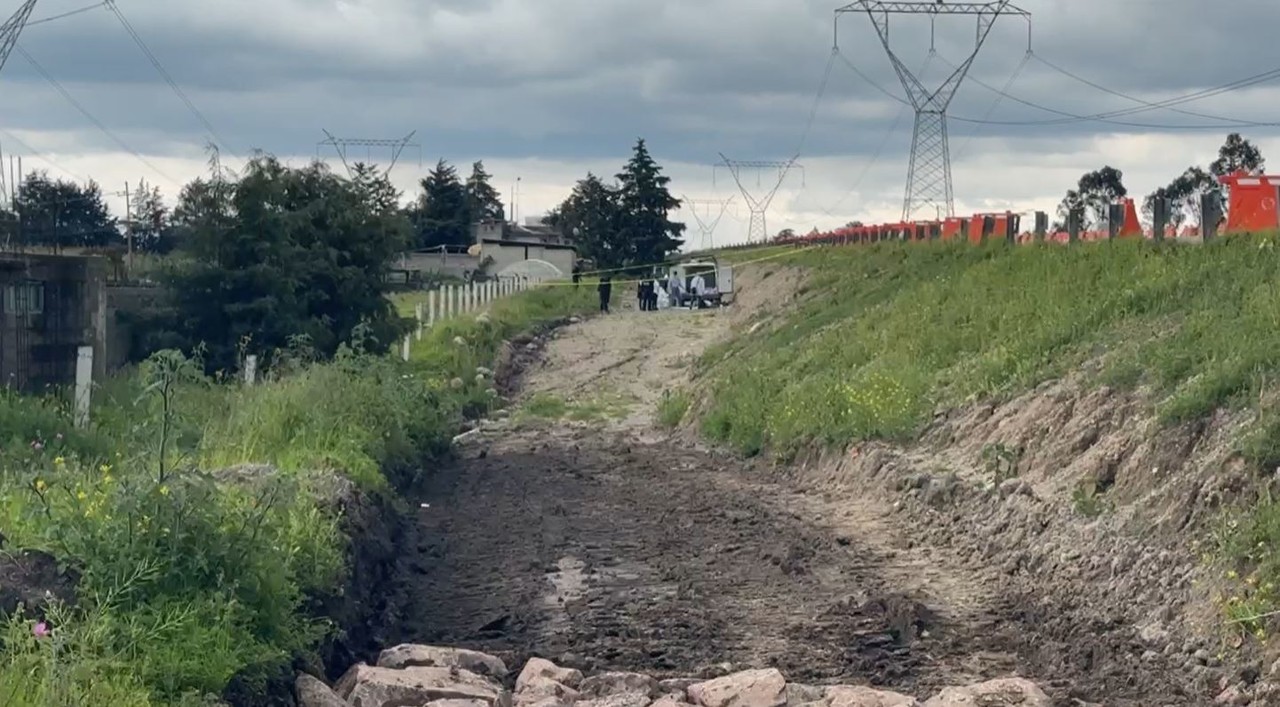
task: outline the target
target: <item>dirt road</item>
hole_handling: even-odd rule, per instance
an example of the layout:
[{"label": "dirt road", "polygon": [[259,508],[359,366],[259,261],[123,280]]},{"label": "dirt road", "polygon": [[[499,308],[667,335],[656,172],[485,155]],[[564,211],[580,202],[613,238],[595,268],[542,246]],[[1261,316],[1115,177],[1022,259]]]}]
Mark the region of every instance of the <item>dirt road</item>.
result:
[{"label": "dirt road", "polygon": [[632,669],[668,676],[715,673],[734,668],[773,666],[800,682],[871,684],[924,697],[943,686],[1020,673],[1044,684],[1060,705],[1199,705],[1135,646],[1117,644],[1100,625],[1096,645],[1068,645],[1069,634],[1053,634],[1067,613],[1000,591],[999,568],[980,566],[913,539],[887,505],[870,494],[817,491],[775,469],[703,448],[670,442],[652,421],[662,391],[683,380],[690,359],[744,316],[727,312],[625,312],[567,327],[552,341],[540,366],[528,371],[521,400],[557,395],[571,405],[610,394],[614,412],[569,422],[520,416],[471,438],[460,448],[460,463],[432,481],[408,557],[404,591],[413,599],[406,616],[415,641],[475,647],[519,662],[535,653],[583,669]]}]

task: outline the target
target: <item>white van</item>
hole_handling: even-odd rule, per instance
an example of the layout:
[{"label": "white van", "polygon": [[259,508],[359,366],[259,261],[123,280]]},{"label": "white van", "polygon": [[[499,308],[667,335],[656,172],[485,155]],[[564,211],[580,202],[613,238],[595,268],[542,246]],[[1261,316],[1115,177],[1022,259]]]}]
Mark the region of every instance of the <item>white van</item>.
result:
[{"label": "white van", "polygon": [[701,275],[705,284],[704,300],[714,306],[731,304],[734,298],[733,270],[731,265],[719,263],[715,258],[700,257],[694,260],[678,263],[669,267],[662,277],[666,278],[677,277],[682,284],[680,302],[672,302],[673,306],[687,306],[692,298],[690,286],[695,275]]}]

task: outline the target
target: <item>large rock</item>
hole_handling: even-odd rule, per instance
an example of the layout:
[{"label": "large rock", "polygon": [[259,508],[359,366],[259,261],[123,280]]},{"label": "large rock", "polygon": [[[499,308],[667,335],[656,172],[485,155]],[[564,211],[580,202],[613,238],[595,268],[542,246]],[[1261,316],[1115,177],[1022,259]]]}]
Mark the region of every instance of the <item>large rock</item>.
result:
[{"label": "large rock", "polygon": [[1029,681],[1018,678],[1005,678],[993,680],[972,686],[946,689],[936,696],[926,701],[923,707],[1052,707],[1052,702],[1041,689]]},{"label": "large rock", "polygon": [[579,692],[588,697],[599,697],[623,694],[638,694],[648,697],[652,696],[657,688],[657,681],[650,676],[642,674],[629,672],[606,672],[583,679],[578,687]]},{"label": "large rock", "polygon": [[826,689],[824,703],[828,707],[919,707],[920,703],[915,698],[892,692],[883,691],[861,686],[833,686]]},{"label": "large rock", "polygon": [[786,704],[786,680],[776,668],[744,671],[689,686],[686,694],[691,702],[702,707],[781,707]]},{"label": "large rock", "polygon": [[642,693],[632,692],[622,692],[600,697],[580,700],[574,703],[574,707],[649,707],[651,700],[649,696]]},{"label": "large rock", "polygon": [[473,700],[482,702],[490,707],[507,707],[510,702],[509,697],[502,688],[483,677],[469,671],[456,668],[426,667],[411,667],[396,669],[356,664],[338,683],[336,689],[338,696],[346,700],[354,707],[414,707],[438,700]]},{"label": "large rock", "polygon": [[481,700],[457,699],[446,699],[442,700],[436,700],[425,704],[423,707],[487,707],[487,703]]},{"label": "large rock", "polygon": [[494,656],[466,649],[438,647],[409,644],[402,644],[381,652],[377,662],[378,667],[397,669],[409,667],[456,667],[481,675],[500,680],[504,678],[508,671],[504,661]]},{"label": "large rock", "polygon": [[313,676],[304,673],[298,675],[295,685],[299,707],[352,707],[349,703],[338,696],[335,692],[322,682]]},{"label": "large rock", "polygon": [[566,707],[576,702],[580,696],[578,692],[564,684],[543,675],[535,675],[528,677],[522,676],[523,682],[518,683],[518,688],[514,698],[514,707]]},{"label": "large rock", "polygon": [[575,688],[582,683],[583,677],[582,673],[575,669],[560,667],[548,660],[540,658],[531,658],[525,665],[517,679],[515,688],[516,692],[523,692],[523,685],[534,678],[547,678],[571,688]]},{"label": "large rock", "polygon": [[650,704],[650,707],[693,707],[683,701],[682,695],[672,694],[667,694]]}]

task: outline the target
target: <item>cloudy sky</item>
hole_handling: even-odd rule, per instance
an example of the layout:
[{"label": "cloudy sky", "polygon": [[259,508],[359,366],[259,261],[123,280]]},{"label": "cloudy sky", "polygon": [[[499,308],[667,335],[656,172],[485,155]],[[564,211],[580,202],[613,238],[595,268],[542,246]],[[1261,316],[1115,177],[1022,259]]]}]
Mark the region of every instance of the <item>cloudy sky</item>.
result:
[{"label": "cloudy sky", "polygon": [[[725,199],[738,192],[718,153],[740,160],[783,160],[799,152],[802,169],[788,174],[768,213],[769,231],[835,227],[850,220],[895,221],[901,212],[913,113],[856,75],[850,63],[897,97],[905,96],[867,15],[849,14],[840,19],[840,58],[832,57],[833,12],[838,2],[816,0],[117,0],[118,7],[158,61],[214,129],[232,167],[257,148],[299,164],[315,158],[324,129],[344,138],[393,138],[417,132],[392,176],[410,198],[426,168],[441,158],[463,166],[481,158],[506,196],[518,179],[518,215],[535,215],[557,204],[585,173],[616,174],[637,137],[644,137],[672,180],[673,192],[696,199]],[[1027,58],[1027,24],[1018,17],[1001,18],[952,104],[950,130],[957,213],[999,209],[1050,211],[1081,173],[1109,164],[1122,170],[1131,193],[1144,195],[1193,164],[1208,165],[1228,131],[1239,130],[1280,161],[1280,129],[1255,123],[1280,122],[1280,78],[1178,106],[1123,115],[1108,121],[1063,119],[1129,109],[1237,81],[1280,66],[1274,0],[1232,0],[1226,13],[1220,0],[1023,0],[1019,5],[1032,13],[1034,57]],[[0,75],[0,148],[60,177],[97,179],[109,193],[144,178],[169,193],[204,171],[209,133],[111,11],[103,6],[28,27]],[[973,18],[941,18],[934,27],[936,56],[929,57],[929,20],[896,16],[891,22],[893,48],[929,85],[938,83],[973,49]],[[744,240],[750,212],[739,195],[714,234],[717,245]],[[83,9],[92,0],[40,0],[33,20]],[[758,195],[777,172],[745,170],[742,183]],[[20,0],[0,0],[0,17],[16,11]],[[1112,92],[1105,92],[1059,72],[1050,63]],[[369,156],[385,163],[389,151],[375,148]],[[340,169],[331,147],[319,154]],[[1009,98],[995,101],[1010,78]],[[693,242],[701,238],[687,213]]]}]

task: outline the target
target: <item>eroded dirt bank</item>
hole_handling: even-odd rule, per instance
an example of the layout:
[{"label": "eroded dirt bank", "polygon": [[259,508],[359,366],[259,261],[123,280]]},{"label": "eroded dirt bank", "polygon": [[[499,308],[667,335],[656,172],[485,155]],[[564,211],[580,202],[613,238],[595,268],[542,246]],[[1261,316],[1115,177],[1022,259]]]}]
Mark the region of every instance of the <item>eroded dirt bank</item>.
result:
[{"label": "eroded dirt bank", "polygon": [[[514,418],[494,421],[459,445],[460,463],[432,481],[405,546],[399,592],[408,599],[399,633],[407,641],[478,648],[518,665],[536,654],[582,670],[634,670],[661,676],[709,675],[750,667],[777,667],[797,682],[867,684],[925,697],[942,687],[1019,674],[1035,680],[1061,705],[1206,705],[1241,678],[1193,644],[1155,651],[1141,636],[1138,607],[1125,610],[1125,584],[1078,593],[1075,585],[1052,586],[1077,568],[1081,583],[1088,583],[1087,568],[1116,560],[1057,552],[1038,582],[1034,563],[1009,565],[1007,554],[983,551],[1002,503],[1023,504],[1028,494],[1014,490],[969,503],[959,485],[896,480],[913,474],[910,455],[894,454],[853,474],[847,462],[827,460],[825,476],[744,461],[657,430],[652,413],[663,390],[682,380],[691,357],[757,308],[748,294],[736,313],[626,312],[564,328],[522,378],[522,396],[557,394],[572,402],[608,394],[621,401],[619,413],[578,423]],[[1035,546],[1037,533],[1020,527],[999,542]],[[1055,536],[1055,553],[1068,540]]]}]

